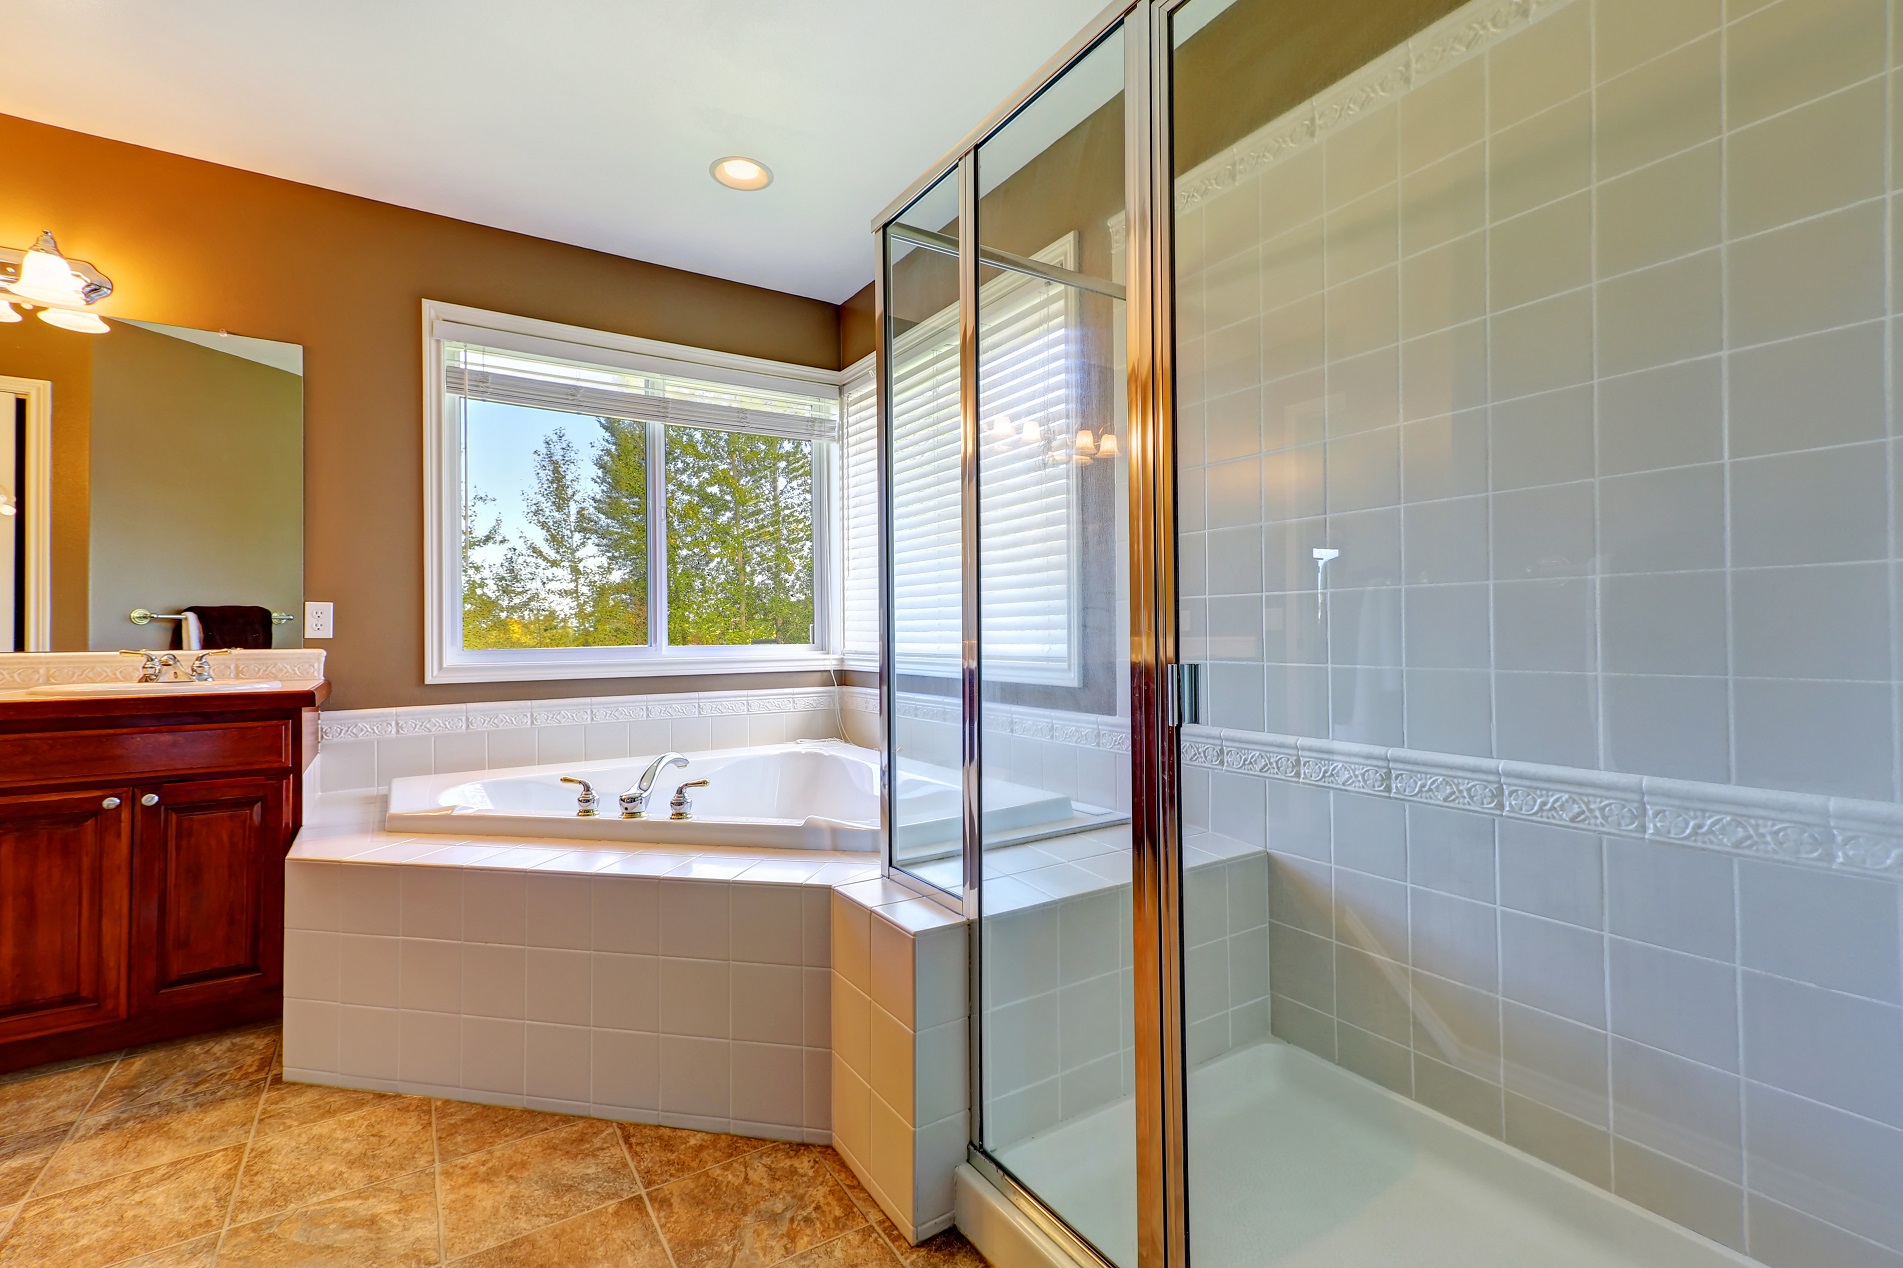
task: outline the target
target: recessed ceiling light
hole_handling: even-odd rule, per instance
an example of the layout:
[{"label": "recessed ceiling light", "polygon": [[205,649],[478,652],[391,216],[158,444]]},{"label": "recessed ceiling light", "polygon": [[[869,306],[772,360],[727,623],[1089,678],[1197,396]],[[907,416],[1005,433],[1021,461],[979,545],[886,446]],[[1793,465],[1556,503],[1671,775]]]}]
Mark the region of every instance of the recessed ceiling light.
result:
[{"label": "recessed ceiling light", "polygon": [[771,171],[761,162],[742,156],[729,156],[718,160],[710,166],[711,173],[718,182],[733,189],[751,191],[765,188],[773,179]]}]

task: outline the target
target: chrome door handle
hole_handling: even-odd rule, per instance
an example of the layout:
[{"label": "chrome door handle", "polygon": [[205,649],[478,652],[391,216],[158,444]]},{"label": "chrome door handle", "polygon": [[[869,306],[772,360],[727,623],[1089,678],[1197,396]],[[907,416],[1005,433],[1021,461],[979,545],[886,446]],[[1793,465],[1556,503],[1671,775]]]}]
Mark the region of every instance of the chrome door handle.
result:
[{"label": "chrome door handle", "polygon": [[114,796],[109,796],[104,798],[101,804],[103,809],[110,810],[116,809],[120,807],[122,803],[121,798]]},{"label": "chrome door handle", "polygon": [[141,806],[149,807],[157,805],[160,799],[156,793],[148,793],[141,796],[139,799]]}]

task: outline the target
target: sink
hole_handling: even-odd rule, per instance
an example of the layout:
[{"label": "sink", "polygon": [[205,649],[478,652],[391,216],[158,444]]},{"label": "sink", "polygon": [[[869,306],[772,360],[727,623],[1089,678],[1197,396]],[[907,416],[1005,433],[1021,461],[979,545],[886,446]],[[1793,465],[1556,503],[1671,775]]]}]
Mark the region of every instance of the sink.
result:
[{"label": "sink", "polygon": [[48,684],[25,689],[17,694],[24,697],[63,698],[106,696],[157,696],[236,693],[278,690],[282,685],[279,680],[216,680],[211,682],[164,682],[146,683],[122,681]]}]

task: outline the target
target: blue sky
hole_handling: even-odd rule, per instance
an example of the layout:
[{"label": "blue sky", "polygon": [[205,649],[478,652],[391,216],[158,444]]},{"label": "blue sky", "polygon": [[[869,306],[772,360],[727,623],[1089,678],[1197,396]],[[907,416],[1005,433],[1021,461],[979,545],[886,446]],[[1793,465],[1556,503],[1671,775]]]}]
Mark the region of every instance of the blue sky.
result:
[{"label": "blue sky", "polygon": [[483,510],[476,527],[481,530],[500,517],[505,533],[519,541],[530,531],[522,511],[525,495],[534,487],[533,452],[553,431],[564,429],[585,460],[598,445],[600,430],[593,418],[478,400],[468,401],[465,419],[467,478],[470,492],[489,494],[495,501]]}]

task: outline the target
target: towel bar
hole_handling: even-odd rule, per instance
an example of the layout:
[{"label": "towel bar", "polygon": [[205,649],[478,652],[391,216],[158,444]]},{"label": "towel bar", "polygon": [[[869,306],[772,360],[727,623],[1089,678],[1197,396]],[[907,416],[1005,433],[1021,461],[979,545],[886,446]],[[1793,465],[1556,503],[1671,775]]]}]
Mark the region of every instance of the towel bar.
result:
[{"label": "towel bar", "polygon": [[[143,608],[135,608],[129,614],[129,619],[133,624],[143,626],[155,620],[166,621],[184,620],[184,614],[157,614]],[[281,625],[292,623],[295,619],[291,614],[272,612],[271,617],[272,624]]]}]

